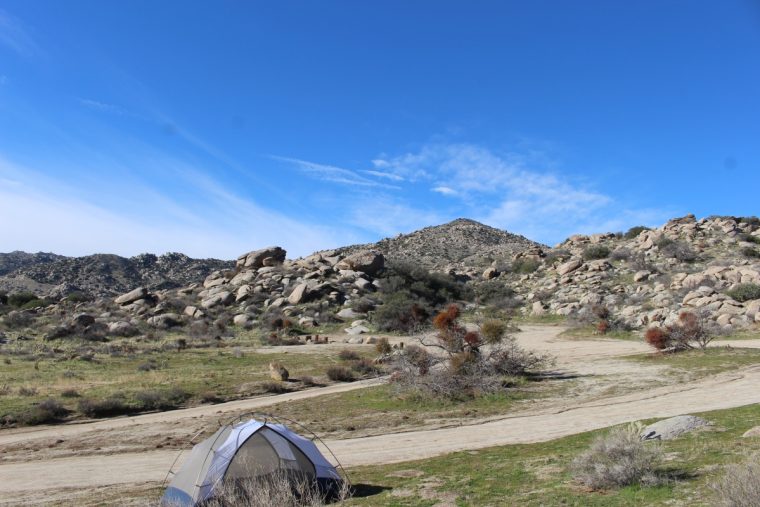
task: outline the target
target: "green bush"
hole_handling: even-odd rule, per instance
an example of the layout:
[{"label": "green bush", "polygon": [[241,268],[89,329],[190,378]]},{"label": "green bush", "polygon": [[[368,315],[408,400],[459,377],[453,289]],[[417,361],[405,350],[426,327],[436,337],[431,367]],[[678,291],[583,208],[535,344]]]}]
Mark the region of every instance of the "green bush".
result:
[{"label": "green bush", "polygon": [[760,299],[760,285],[752,283],[747,283],[739,285],[733,289],[726,291],[726,295],[739,302],[743,302],[756,299]]},{"label": "green bush", "polygon": [[603,245],[590,245],[584,249],[582,256],[586,260],[596,260],[603,259],[607,258],[610,254],[610,249]]},{"label": "green bush", "polygon": [[30,302],[35,301],[40,301],[38,297],[34,294],[30,292],[21,292],[9,295],[7,299],[9,305],[18,308],[20,308]]},{"label": "green bush", "polygon": [[636,237],[642,232],[651,229],[647,227],[642,225],[638,226],[635,226],[630,228],[624,235],[625,240],[626,239],[632,239]]},{"label": "green bush", "polygon": [[696,253],[691,248],[688,244],[682,241],[678,241],[664,237],[656,242],[656,245],[660,251],[664,256],[674,258],[682,262],[693,262],[697,257]]},{"label": "green bush", "polygon": [[754,248],[750,247],[746,247],[741,250],[742,255],[749,258],[760,258],[760,251]]},{"label": "green bush", "polygon": [[740,235],[740,240],[746,242],[757,244],[760,244],[760,236],[754,236],[750,234],[749,234],[744,233]]},{"label": "green bush", "polygon": [[540,264],[539,260],[533,259],[517,259],[512,262],[510,269],[513,273],[520,274],[529,274],[535,272],[539,268]]},{"label": "green bush", "polygon": [[373,323],[382,331],[392,331],[409,332],[419,326],[427,319],[429,312],[422,302],[414,300],[408,293],[400,292],[387,297],[384,304],[378,307],[372,317]]}]

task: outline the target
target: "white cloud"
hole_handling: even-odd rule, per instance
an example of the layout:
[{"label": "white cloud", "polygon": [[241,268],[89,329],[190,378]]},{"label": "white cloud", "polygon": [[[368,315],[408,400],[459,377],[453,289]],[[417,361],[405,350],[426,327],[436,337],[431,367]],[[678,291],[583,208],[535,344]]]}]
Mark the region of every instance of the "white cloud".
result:
[{"label": "white cloud", "polygon": [[445,186],[437,186],[432,188],[432,191],[443,195],[452,196],[457,195],[457,191],[449,187]]},{"label": "white cloud", "polygon": [[448,219],[437,211],[419,209],[409,205],[402,201],[386,196],[379,196],[369,200],[364,200],[350,203],[349,222],[357,227],[387,236],[393,236],[399,233],[407,233],[427,226],[439,224]]},{"label": "white cloud", "polygon": [[124,114],[125,111],[120,107],[116,105],[90,99],[81,98],[78,99],[79,103],[89,108],[94,109],[98,111],[116,114]]},{"label": "white cloud", "polygon": [[4,10],[0,9],[0,43],[2,43],[22,56],[28,56],[36,53],[38,49],[36,44],[20,20],[14,17]]},{"label": "white cloud", "polygon": [[544,168],[547,159],[542,153],[498,153],[481,146],[470,144],[431,144],[422,147],[418,152],[378,159],[384,170],[413,181],[432,182],[431,191],[460,199],[470,216],[487,224],[525,235],[535,240],[554,243],[577,232],[602,232],[619,230],[641,223],[652,223],[654,219],[665,220],[669,214],[661,210],[646,210],[628,209],[608,195],[576,183],[570,178]]},{"label": "white cloud", "polygon": [[245,252],[273,244],[283,246],[291,257],[305,255],[317,250],[337,247],[356,240],[355,236],[340,229],[298,221],[235,195],[210,177],[202,175],[195,183],[207,191],[208,199],[187,205],[157,191],[153,193],[129,187],[118,189],[124,196],[124,201],[107,206],[95,203],[84,196],[72,197],[77,194],[69,188],[66,182],[50,179],[28,168],[16,166],[0,158],[0,216],[15,218],[0,221],[0,236],[4,250],[49,251],[69,255],[83,255],[101,252],[130,256],[143,252],[163,253],[169,251],[179,251],[195,257],[214,257],[232,259]]},{"label": "white cloud", "polygon": [[404,181],[404,178],[398,175],[391,173],[379,171],[371,170],[363,170],[362,172],[379,178],[383,178],[399,182]]},{"label": "white cloud", "polygon": [[356,172],[351,170],[335,166],[316,163],[299,159],[279,156],[271,156],[272,159],[292,164],[296,166],[304,172],[319,179],[330,182],[348,185],[366,187],[374,187],[390,189],[397,189],[400,187],[385,184],[362,176]]}]

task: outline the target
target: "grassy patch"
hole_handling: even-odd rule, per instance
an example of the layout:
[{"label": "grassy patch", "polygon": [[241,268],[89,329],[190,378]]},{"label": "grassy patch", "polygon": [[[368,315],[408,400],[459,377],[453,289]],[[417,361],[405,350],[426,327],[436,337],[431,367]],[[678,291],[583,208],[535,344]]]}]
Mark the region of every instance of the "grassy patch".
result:
[{"label": "grassy patch", "polygon": [[640,335],[634,332],[617,330],[609,331],[603,335],[598,333],[595,326],[587,326],[572,327],[562,332],[559,336],[566,339],[577,340],[581,339],[585,340],[602,339],[616,339],[632,341],[643,341]]},{"label": "grassy patch", "polygon": [[[447,498],[460,505],[598,506],[683,505],[711,505],[713,497],[707,485],[721,475],[723,465],[743,461],[747,455],[760,450],[760,439],[742,439],[741,434],[760,422],[760,404],[734,409],[698,414],[715,424],[712,431],[694,433],[672,441],[662,442],[667,459],[662,471],[678,478],[668,484],[650,488],[632,486],[605,492],[590,492],[573,481],[568,469],[571,461],[587,448],[595,436],[607,433],[607,429],[567,437],[545,443],[497,447],[479,451],[460,452],[432,459],[381,466],[351,469],[351,481],[356,484],[371,485],[379,493],[351,500],[348,505],[428,506],[436,504],[436,499]],[[462,431],[479,431],[476,426]]]},{"label": "grassy patch", "polygon": [[[25,413],[48,398],[59,400],[65,408],[75,413],[81,413],[78,406],[84,399],[96,406],[104,400],[119,400],[124,409],[113,412],[129,413],[146,410],[163,410],[203,402],[212,393],[217,401],[226,401],[266,392],[263,384],[269,377],[269,362],[280,362],[290,371],[292,379],[297,380],[303,376],[323,378],[328,367],[339,362],[337,358],[322,354],[302,354],[297,352],[261,354],[229,348],[186,349],[181,352],[147,349],[113,355],[99,349],[83,354],[29,352],[7,356],[0,370],[0,417]],[[172,397],[168,403],[162,393],[155,392],[157,387],[180,389],[187,395],[180,398]],[[75,390],[79,396],[65,396]]]},{"label": "grassy patch", "polygon": [[397,395],[393,385],[384,385],[337,394],[323,396],[319,398],[320,406],[330,407],[330,410],[314,410],[314,400],[292,401],[271,407],[271,412],[277,415],[302,422],[315,432],[325,435],[333,435],[345,432],[359,431],[363,434],[377,434],[387,432],[389,428],[412,427],[428,423],[444,423],[450,419],[484,417],[492,415],[508,413],[517,401],[540,397],[553,388],[560,388],[559,382],[551,387],[546,384],[520,380],[521,384],[497,394],[488,395],[461,402],[410,396]]},{"label": "grassy patch", "polygon": [[647,364],[666,365],[672,368],[684,371],[697,376],[706,376],[760,363],[760,349],[724,347],[711,347],[705,350],[692,350],[671,354],[658,354],[654,353],[645,355],[625,356],[621,359],[643,362]]}]

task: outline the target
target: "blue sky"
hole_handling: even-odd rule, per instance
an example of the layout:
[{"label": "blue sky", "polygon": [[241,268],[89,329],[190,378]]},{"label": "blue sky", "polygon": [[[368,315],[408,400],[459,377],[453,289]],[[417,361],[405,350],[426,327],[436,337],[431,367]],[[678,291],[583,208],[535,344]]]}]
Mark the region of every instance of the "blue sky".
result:
[{"label": "blue sky", "polygon": [[291,257],[345,244],[370,241],[465,216],[553,245],[571,234],[624,230],[638,224],[656,225],[684,213],[756,215],[760,180],[760,2],[747,0],[703,1],[464,1],[310,2],[68,1],[0,0],[0,250],[53,251],[68,255],[181,251],[193,256],[229,258],[272,243],[284,246]]}]

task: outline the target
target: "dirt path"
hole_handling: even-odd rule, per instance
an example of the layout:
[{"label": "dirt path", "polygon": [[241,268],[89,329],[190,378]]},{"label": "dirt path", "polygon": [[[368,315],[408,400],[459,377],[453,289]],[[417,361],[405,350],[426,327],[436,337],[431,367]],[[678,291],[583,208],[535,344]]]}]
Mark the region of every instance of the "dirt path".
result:
[{"label": "dirt path", "polygon": [[[538,442],[634,420],[728,408],[760,402],[760,365],[695,381],[580,402],[575,399],[496,420],[470,421],[458,426],[330,441],[326,442],[345,466],[396,462],[425,458],[459,450],[476,449],[505,444]],[[23,462],[7,462],[0,464],[0,496],[6,501],[22,500],[26,492],[37,491],[41,488],[93,488],[118,484],[161,482],[178,454],[174,449],[135,453],[126,452],[107,455],[66,457]],[[296,393],[148,415],[81,424],[0,432],[0,449],[10,444],[42,439],[82,437],[93,434],[105,440],[111,432],[130,431],[160,423],[183,426],[196,419],[244,409],[253,410],[290,399],[300,399],[366,387],[379,381],[368,381]],[[518,338],[523,345],[531,349],[549,351],[557,356],[558,369],[588,375],[608,375],[631,362],[615,360],[617,356],[639,353],[648,350],[641,342],[614,340],[568,340],[557,337],[563,328],[526,325]],[[760,347],[759,340],[742,340],[730,344],[739,347]],[[44,477],[44,487],[37,478]]]}]

